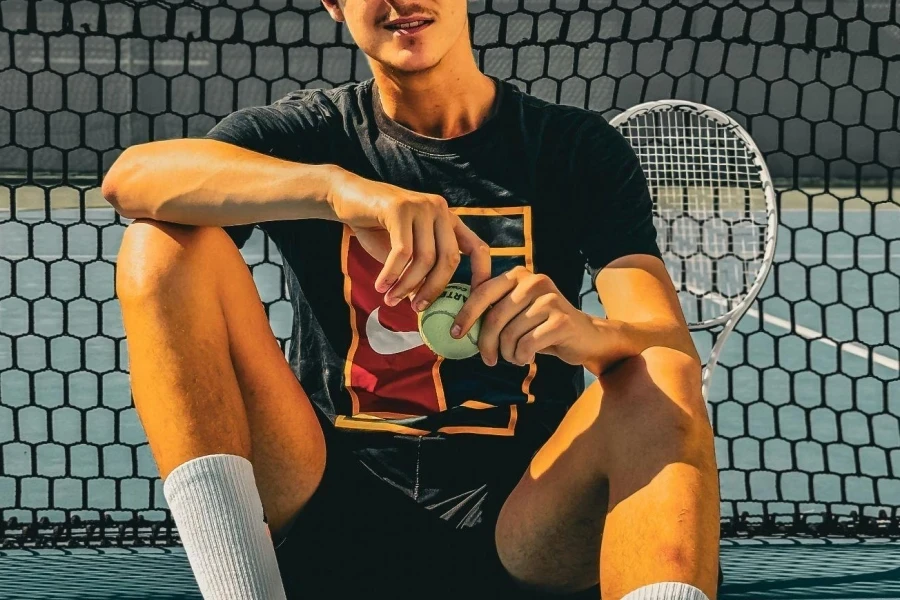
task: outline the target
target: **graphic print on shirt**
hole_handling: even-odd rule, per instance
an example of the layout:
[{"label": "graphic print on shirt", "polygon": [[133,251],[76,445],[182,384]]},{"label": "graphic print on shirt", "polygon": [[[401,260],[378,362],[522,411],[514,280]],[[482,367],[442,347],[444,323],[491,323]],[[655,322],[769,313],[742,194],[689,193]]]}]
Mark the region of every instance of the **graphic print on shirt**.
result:
[{"label": "graphic print on shirt", "polygon": [[[344,371],[345,386],[351,398],[352,415],[338,415],[335,422],[338,427],[423,435],[431,432],[512,435],[515,429],[517,406],[535,400],[528,388],[536,373],[536,365],[522,367],[501,361],[496,367],[486,367],[479,355],[463,360],[443,360],[425,346],[418,331],[417,316],[407,298],[392,308],[383,303],[383,295],[375,290],[374,281],[383,266],[367,253],[349,228],[345,226],[341,248],[345,299],[349,308],[352,339]],[[491,247],[492,275],[496,276],[516,266],[533,269],[530,206],[504,208],[457,208],[452,210]],[[452,280],[467,283],[472,279],[468,261],[465,256]]]}]

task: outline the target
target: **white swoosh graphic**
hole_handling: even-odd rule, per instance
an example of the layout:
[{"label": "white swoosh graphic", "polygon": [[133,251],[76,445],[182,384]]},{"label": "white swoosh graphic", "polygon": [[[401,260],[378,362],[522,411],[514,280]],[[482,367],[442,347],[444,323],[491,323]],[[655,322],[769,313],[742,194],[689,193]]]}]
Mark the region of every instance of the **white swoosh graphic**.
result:
[{"label": "white swoosh graphic", "polygon": [[366,323],[366,336],[373,351],[381,355],[392,355],[407,351],[415,348],[424,345],[421,335],[418,331],[408,332],[397,332],[389,330],[382,325],[378,319],[379,306],[368,317]]}]

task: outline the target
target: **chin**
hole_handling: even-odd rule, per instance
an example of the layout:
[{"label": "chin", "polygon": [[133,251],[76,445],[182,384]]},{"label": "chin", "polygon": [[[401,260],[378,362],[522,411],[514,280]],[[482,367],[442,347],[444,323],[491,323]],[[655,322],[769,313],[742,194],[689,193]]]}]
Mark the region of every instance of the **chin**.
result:
[{"label": "chin", "polygon": [[439,61],[431,60],[397,60],[386,63],[392,70],[406,74],[424,73],[429,71],[435,67]]},{"label": "chin", "polygon": [[389,56],[379,57],[378,61],[390,70],[406,74],[423,73],[432,69],[440,62],[440,58],[417,52],[412,52],[406,49],[404,49],[393,53]]}]

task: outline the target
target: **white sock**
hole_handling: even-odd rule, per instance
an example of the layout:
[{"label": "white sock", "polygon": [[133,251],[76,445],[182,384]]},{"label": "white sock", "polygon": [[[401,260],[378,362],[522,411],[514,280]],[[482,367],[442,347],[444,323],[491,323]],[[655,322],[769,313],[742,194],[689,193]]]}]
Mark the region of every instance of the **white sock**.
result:
[{"label": "white sock", "polygon": [[272,541],[263,518],[263,510],[250,461],[238,456],[219,454],[193,459],[174,469],[164,482],[164,492],[204,600],[286,600]]},{"label": "white sock", "polygon": [[675,582],[664,582],[645,586],[631,592],[622,598],[622,600],[709,600],[707,596],[699,589],[687,584]]}]

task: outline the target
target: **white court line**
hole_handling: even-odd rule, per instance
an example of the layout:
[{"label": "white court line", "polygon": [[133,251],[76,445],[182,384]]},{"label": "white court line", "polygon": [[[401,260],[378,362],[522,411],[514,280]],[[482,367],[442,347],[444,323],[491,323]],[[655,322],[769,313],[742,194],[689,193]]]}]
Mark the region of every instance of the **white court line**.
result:
[{"label": "white court line", "polygon": [[[793,325],[790,321],[764,313],[762,317],[765,322],[775,325],[787,330],[791,330],[798,335],[807,339],[820,342],[826,345],[837,348],[847,353],[867,360],[871,359],[875,363],[892,369],[900,372],[900,361],[892,359],[879,353],[870,351],[866,346],[853,342],[839,343],[829,338],[825,337],[823,333],[800,325]],[[751,307],[746,314],[756,318],[760,318],[760,311]]]},{"label": "white court line", "polygon": [[[761,318],[765,322],[795,333],[801,337],[833,347],[852,355],[868,360],[896,371],[900,371],[900,361],[891,358],[870,350],[861,344],[854,342],[840,343],[827,337],[821,332],[766,313],[762,313],[757,309],[750,307],[745,314],[757,319]],[[710,295],[706,295],[701,298],[709,300],[721,306],[729,304],[723,299]]]},{"label": "white court line", "polygon": [[875,254],[871,253],[865,254],[832,254],[824,255],[820,253],[799,253],[791,255],[783,254],[774,256],[774,260],[787,262],[790,259],[802,258],[800,259],[817,259],[822,258],[828,260],[848,260],[854,258],[867,259],[900,258],[900,253],[882,254]]},{"label": "white court line", "polygon": [[[808,214],[831,213],[836,213],[840,212],[847,213],[864,213],[868,214],[874,212],[870,208],[845,208],[841,209],[833,208],[809,207],[811,208],[787,208],[779,210],[777,214]],[[876,215],[880,215],[887,211],[897,211],[900,215],[900,205],[896,201],[892,202],[888,201],[883,201],[872,204],[875,206],[885,205],[899,208],[886,209],[882,208],[874,211]]]}]

